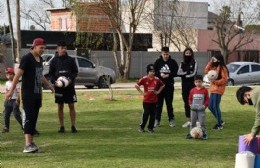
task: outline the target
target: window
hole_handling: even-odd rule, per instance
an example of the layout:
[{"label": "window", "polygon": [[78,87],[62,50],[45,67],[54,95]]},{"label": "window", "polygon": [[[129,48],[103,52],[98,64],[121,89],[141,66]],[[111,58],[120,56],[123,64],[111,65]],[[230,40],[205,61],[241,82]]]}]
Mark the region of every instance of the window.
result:
[{"label": "window", "polygon": [[252,71],[253,72],[255,72],[260,71],[260,65],[251,65]]},{"label": "window", "polygon": [[249,73],[249,65],[247,65],[243,67],[238,71],[238,75],[239,74]]},{"label": "window", "polygon": [[86,68],[93,68],[93,64],[90,62],[84,59],[78,58],[79,67]]}]

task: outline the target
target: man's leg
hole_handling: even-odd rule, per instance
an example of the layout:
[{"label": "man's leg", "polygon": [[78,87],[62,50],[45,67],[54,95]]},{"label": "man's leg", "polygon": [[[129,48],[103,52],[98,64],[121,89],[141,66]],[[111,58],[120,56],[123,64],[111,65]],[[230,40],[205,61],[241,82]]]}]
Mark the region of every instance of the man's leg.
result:
[{"label": "man's leg", "polygon": [[76,115],[74,103],[70,103],[68,104],[70,112],[71,126],[75,126]]},{"label": "man's leg", "polygon": [[164,98],[164,90],[159,94],[158,95],[158,101],[156,107],[156,114],[155,119],[158,120],[156,121],[160,123],[163,106]]},{"label": "man's leg", "polygon": [[64,113],[63,112],[64,104],[58,104],[58,115],[60,126],[61,127],[65,128],[64,127]]},{"label": "man's leg", "polygon": [[166,89],[165,92],[166,93],[165,98],[167,108],[168,116],[170,123],[173,119],[174,120],[173,108],[172,104],[173,100],[174,89],[173,85],[168,85],[170,86],[166,86],[168,87],[164,89]]}]

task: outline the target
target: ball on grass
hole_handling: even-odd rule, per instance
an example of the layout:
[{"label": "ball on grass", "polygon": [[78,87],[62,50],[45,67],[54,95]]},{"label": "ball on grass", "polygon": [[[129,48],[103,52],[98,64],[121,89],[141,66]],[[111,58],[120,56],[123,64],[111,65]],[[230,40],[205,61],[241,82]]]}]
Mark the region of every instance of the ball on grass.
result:
[{"label": "ball on grass", "polygon": [[191,129],[190,134],[190,135],[193,137],[191,138],[198,139],[202,138],[203,134],[203,132],[201,128],[199,127],[195,127]]}]

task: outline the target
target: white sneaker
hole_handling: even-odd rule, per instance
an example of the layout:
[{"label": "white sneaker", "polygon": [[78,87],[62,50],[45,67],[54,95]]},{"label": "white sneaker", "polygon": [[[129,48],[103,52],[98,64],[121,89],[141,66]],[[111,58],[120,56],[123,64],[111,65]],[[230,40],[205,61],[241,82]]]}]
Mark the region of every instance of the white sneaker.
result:
[{"label": "white sneaker", "polygon": [[175,126],[175,121],[173,120],[172,119],[169,123],[170,128],[171,127],[175,127],[176,125]]},{"label": "white sneaker", "polygon": [[189,121],[185,122],[182,126],[183,128],[187,128],[190,127],[191,123],[192,122]]},{"label": "white sneaker", "polygon": [[157,120],[155,120],[154,127],[155,128],[160,126],[160,122]]},{"label": "white sneaker", "polygon": [[198,122],[197,120],[196,125],[197,127],[201,127],[199,120]]}]

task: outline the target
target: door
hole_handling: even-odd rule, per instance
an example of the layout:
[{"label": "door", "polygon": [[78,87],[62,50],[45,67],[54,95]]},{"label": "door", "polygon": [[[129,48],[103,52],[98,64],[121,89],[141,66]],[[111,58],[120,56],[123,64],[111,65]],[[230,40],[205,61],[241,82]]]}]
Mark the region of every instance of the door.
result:
[{"label": "door", "polygon": [[254,83],[260,83],[260,65],[256,64],[252,64],[251,67],[251,76],[252,74],[251,82]]},{"label": "door", "polygon": [[250,83],[251,74],[250,73],[250,69],[249,65],[245,65],[243,66],[239,69],[237,73],[237,77],[235,81],[235,84],[245,84]]},{"label": "door", "polygon": [[85,59],[81,58],[77,58],[78,62],[78,67],[79,65],[78,69],[79,73],[78,71],[78,82],[85,85],[94,85],[94,84],[96,80],[97,72],[92,62],[89,61]]}]

